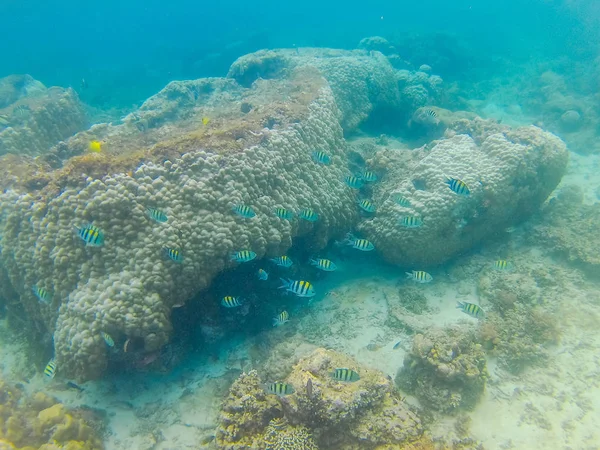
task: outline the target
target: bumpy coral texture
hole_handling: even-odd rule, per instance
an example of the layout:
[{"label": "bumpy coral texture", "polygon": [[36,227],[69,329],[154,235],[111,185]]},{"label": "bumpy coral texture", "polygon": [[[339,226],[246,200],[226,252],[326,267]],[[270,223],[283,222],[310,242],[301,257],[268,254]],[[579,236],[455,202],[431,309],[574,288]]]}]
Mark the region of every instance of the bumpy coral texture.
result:
[{"label": "bumpy coral texture", "polygon": [[0,449],[21,448],[46,450],[55,449],[84,450],[99,450],[104,449],[102,443],[92,428],[74,413],[51,397],[39,392],[27,398],[20,390],[0,380]]},{"label": "bumpy coral texture", "polygon": [[[51,146],[81,130],[86,126],[86,120],[84,108],[74,90],[54,87],[28,97],[24,97],[17,102],[0,110],[0,115],[8,116],[8,122],[4,127],[0,124],[0,155],[7,153],[23,154],[37,156],[48,150]],[[23,117],[19,116],[14,108],[26,106],[27,110]]]},{"label": "bumpy coral texture", "polygon": [[[374,218],[362,221],[359,226],[365,237],[373,241],[376,248],[388,261],[416,269],[441,263],[478,242],[500,228],[513,226],[525,220],[537,209],[556,186],[565,172],[568,156],[564,143],[557,137],[532,126],[514,130],[495,128],[481,120],[470,121],[462,120],[446,133],[447,138],[414,151],[412,163],[407,164],[402,152],[386,151],[383,156],[373,159],[374,170],[385,172],[381,182],[374,187],[373,200],[378,208]],[[453,192],[445,182],[448,176],[460,179],[469,186],[471,193],[466,197]],[[419,228],[402,227],[400,219],[405,216],[418,216],[424,221]],[[410,199],[411,206],[399,206],[393,199],[396,193]]]},{"label": "bumpy coral texture", "polygon": [[423,72],[398,71],[393,68],[388,59],[378,51],[367,52],[360,50],[349,51],[332,49],[303,49],[297,52],[289,50],[262,51],[241,57],[232,66],[228,75],[243,83],[248,84],[260,77],[269,78],[295,67],[309,67],[318,69],[331,86],[338,106],[341,112],[341,124],[345,131],[352,131],[368,118],[374,110],[379,109],[396,112],[407,118],[411,116],[415,109],[433,101],[440,96],[442,79],[438,76],[431,76]]},{"label": "bumpy coral texture", "polygon": [[[350,358],[329,350],[317,349],[295,365],[291,374],[284,381],[292,385],[296,392],[278,400],[272,395],[266,397],[258,391],[260,381],[255,373],[244,375],[235,383],[229,397],[224,403],[221,421],[217,434],[218,447],[233,450],[241,449],[250,442],[257,443],[262,439],[272,445],[276,442],[275,431],[293,436],[309,448],[314,448],[312,443],[306,445],[309,435],[320,448],[335,449],[358,448],[373,448],[379,445],[406,445],[419,439],[422,434],[421,421],[398,397],[391,381],[380,372],[360,366]],[[360,374],[361,379],[357,382],[347,383],[334,380],[331,376],[334,368],[350,367]],[[312,385],[311,390],[307,386],[309,379]]]},{"label": "bumpy coral texture", "polygon": [[441,330],[433,329],[425,335],[417,334],[414,339],[412,348],[409,354],[405,357],[403,369],[398,374],[397,381],[403,389],[418,397],[423,404],[433,409],[448,413],[456,412],[460,408],[473,408],[483,392],[487,378],[486,358],[482,347],[477,341],[476,334],[458,327]]},{"label": "bumpy coral texture", "polygon": [[[20,286],[21,302],[32,317],[43,320],[48,330],[54,330],[54,342],[59,375],[87,378],[100,376],[107,363],[108,350],[101,336],[102,331],[109,333],[120,347],[127,338],[138,337],[144,340],[146,352],[155,350],[168,341],[171,330],[170,311],[173,305],[189,298],[208,285],[217,272],[233,265],[229,258],[230,252],[249,249],[261,256],[285,254],[294,236],[311,233],[315,246],[323,246],[331,236],[342,233],[354,220],[356,213],[350,191],[344,184],[344,144],[332,92],[324,87],[309,107],[307,120],[271,134],[262,143],[235,154],[224,154],[205,149],[188,152],[178,160],[143,164],[130,176],[123,174],[108,175],[101,179],[88,179],[84,186],[68,187],[53,199],[37,200],[30,195],[5,194],[0,212],[5,219],[1,224],[3,262],[14,286]],[[91,222],[105,232],[106,240],[102,247],[85,246],[73,229]],[[315,224],[299,220],[287,221],[277,218],[272,211],[279,206],[297,211],[303,208],[313,208],[320,216]],[[170,216],[167,224],[157,224],[145,215],[145,207],[161,208]],[[49,306],[37,301],[31,290],[34,284],[53,292],[53,301]],[[238,204],[252,205],[258,215],[252,219],[242,219],[233,214],[232,207]],[[316,147],[328,151],[334,162],[329,166],[315,164],[310,156]],[[181,264],[164,257],[164,246],[181,249],[184,258]]]}]

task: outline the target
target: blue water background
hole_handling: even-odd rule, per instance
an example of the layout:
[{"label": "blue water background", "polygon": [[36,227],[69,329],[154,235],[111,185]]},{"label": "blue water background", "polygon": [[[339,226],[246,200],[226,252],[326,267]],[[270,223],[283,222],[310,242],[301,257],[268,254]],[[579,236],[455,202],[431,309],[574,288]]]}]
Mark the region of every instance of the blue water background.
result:
[{"label": "blue water background", "polygon": [[[3,0],[0,4],[0,41],[3,47],[0,62],[0,77],[15,73],[28,73],[46,84],[78,87],[84,77],[90,86],[83,101],[100,106],[125,106],[141,102],[172,80],[224,75],[232,61],[239,56],[263,48],[306,46],[354,48],[362,37],[378,35],[397,40],[411,38],[402,50],[406,59],[416,58],[415,64],[427,63],[426,52],[443,51],[455,54],[446,67],[437,67],[437,73],[446,78],[461,78],[476,69],[487,73],[502,69],[500,61],[506,58],[515,64],[534,58],[542,60],[563,57],[586,59],[598,55],[600,2],[592,0],[471,0],[319,1],[287,2],[270,0],[257,2],[229,1],[204,2],[185,0],[107,0],[95,2],[72,1],[50,2],[39,0]],[[414,39],[428,39],[429,45],[416,45]]]}]

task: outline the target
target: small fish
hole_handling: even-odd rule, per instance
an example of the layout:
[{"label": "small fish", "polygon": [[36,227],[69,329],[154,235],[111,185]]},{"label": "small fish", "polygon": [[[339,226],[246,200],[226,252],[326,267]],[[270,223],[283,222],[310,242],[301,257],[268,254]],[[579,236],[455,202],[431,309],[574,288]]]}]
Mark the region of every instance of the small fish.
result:
[{"label": "small fish", "polygon": [[378,351],[381,347],[382,346],[376,343],[370,343],[365,347],[370,351]]},{"label": "small fish", "polygon": [[87,89],[88,88],[88,84],[84,77],[82,78],[80,82],[80,88],[82,91]]},{"label": "small fish", "polygon": [[243,218],[250,219],[256,216],[256,214],[254,210],[250,207],[246,205],[236,205],[232,207],[233,212],[238,215],[238,216]]},{"label": "small fish", "polygon": [[314,151],[312,154],[312,159],[317,163],[321,164],[328,165],[331,163],[331,159],[329,155],[322,151]]},{"label": "small fish", "polygon": [[361,175],[362,180],[363,180],[366,182],[374,182],[378,180],[378,178],[376,174],[374,172],[370,171],[364,171]]},{"label": "small fish", "polygon": [[452,191],[459,195],[464,196],[470,196],[470,190],[466,183],[459,179],[453,178],[447,178],[445,182],[449,187]]},{"label": "small fish", "polygon": [[294,393],[295,389],[289,384],[281,382],[274,382],[267,385],[267,391],[272,394],[280,396],[290,395]]},{"label": "small fish", "polygon": [[435,118],[437,118],[438,114],[433,110],[431,109],[427,109],[426,111],[425,109],[425,114],[430,117]]},{"label": "small fish", "polygon": [[402,195],[398,193],[394,194],[393,193],[392,199],[394,202],[400,206],[405,207],[410,207],[411,203],[409,199]]},{"label": "small fish", "polygon": [[347,244],[351,246],[355,249],[357,249],[363,251],[371,251],[375,249],[374,245],[368,240],[367,239],[349,238]]},{"label": "small fish", "polygon": [[101,332],[101,335],[103,339],[107,346],[112,348],[115,344],[113,339],[112,338],[109,334],[105,332]]},{"label": "small fish", "polygon": [[331,377],[337,381],[350,382],[354,382],[360,380],[359,374],[355,371],[351,369],[345,368],[337,368],[331,373]]},{"label": "small fish", "polygon": [[402,341],[398,341],[393,347],[393,350],[397,350],[399,347],[400,349],[400,347],[402,343]]},{"label": "small fish", "polygon": [[513,267],[513,266],[512,262],[505,260],[495,260],[493,264],[494,269],[498,270],[499,271],[510,271]]},{"label": "small fish", "polygon": [[417,271],[413,270],[412,272],[406,272],[407,278],[408,278],[418,283],[428,283],[432,281],[433,277],[428,273],[424,271]]},{"label": "small fish", "polygon": [[162,211],[157,209],[151,208],[147,207],[149,208],[146,208],[146,215],[151,219],[159,223],[166,223],[168,220],[168,216]]},{"label": "small fish", "polygon": [[182,253],[179,249],[167,247],[163,247],[163,251],[166,256],[170,259],[175,262],[180,263],[183,261],[183,257]]},{"label": "small fish", "polygon": [[80,228],[76,227],[77,233],[80,238],[89,246],[102,246],[104,242],[104,233],[97,227],[93,225],[89,224]]},{"label": "small fish", "polygon": [[287,311],[284,311],[279,314],[273,319],[273,326],[275,327],[280,326],[284,324],[289,321],[289,315]]},{"label": "small fish", "polygon": [[303,209],[298,213],[298,217],[304,220],[311,222],[315,222],[317,221],[319,217],[317,213],[312,209],[308,208],[304,209]]},{"label": "small fish", "polygon": [[252,251],[248,250],[240,250],[242,251],[238,251],[231,254],[230,259],[233,261],[240,262],[247,262],[251,261],[257,257],[256,253]]},{"label": "small fish", "polygon": [[210,122],[210,118],[206,117],[202,117],[201,122],[202,120],[202,124],[206,126]]},{"label": "small fish", "polygon": [[376,209],[375,205],[368,199],[363,199],[358,202],[359,207],[363,210],[368,213],[374,213]]},{"label": "small fish", "polygon": [[19,105],[14,108],[13,107],[12,114],[13,116],[19,119],[22,119],[28,117],[31,112],[29,106],[25,105]]},{"label": "small fish", "polygon": [[307,298],[315,296],[316,294],[313,286],[310,282],[302,280],[288,280],[281,278],[283,285],[278,288],[281,289],[285,288],[288,291],[293,293],[299,297]]},{"label": "small fish", "polygon": [[407,228],[417,228],[423,225],[423,219],[417,216],[402,216],[399,221],[400,225],[401,225]]},{"label": "small fish", "polygon": [[102,142],[101,142],[97,140],[93,140],[89,142],[88,146],[88,150],[91,152],[96,153],[100,153],[102,150]]},{"label": "small fish", "polygon": [[257,276],[259,280],[264,281],[268,280],[268,274],[264,269],[260,268],[257,273]]},{"label": "small fish", "polygon": [[363,185],[364,183],[362,179],[356,176],[350,175],[349,175],[345,177],[344,182],[351,188],[356,189],[360,189]]},{"label": "small fish", "polygon": [[35,285],[31,287],[34,294],[38,299],[40,301],[46,304],[49,304],[52,300],[52,293],[47,290],[37,286]]},{"label": "small fish", "polygon": [[48,363],[44,370],[44,374],[47,379],[52,379],[54,378],[56,373],[57,365],[54,359],[51,359]]},{"label": "small fish", "polygon": [[288,256],[284,255],[282,256],[270,259],[270,261],[274,262],[277,265],[281,267],[288,268],[292,266],[293,262]]},{"label": "small fish", "polygon": [[458,301],[456,307],[465,313],[477,319],[482,319],[485,317],[485,313],[483,309],[479,306],[475,304],[464,302]]},{"label": "small fish", "polygon": [[9,117],[6,115],[0,115],[0,125],[4,126],[8,126],[10,122]]},{"label": "small fish", "polygon": [[220,304],[227,308],[231,308],[238,307],[242,305],[240,297],[227,296],[223,297]]},{"label": "small fish", "polygon": [[282,207],[278,207],[274,209],[275,215],[281,219],[287,220],[291,220],[293,218],[294,214],[293,212],[289,210]]},{"label": "small fish", "polygon": [[83,392],[85,389],[82,387],[71,381],[69,381],[66,383],[67,387],[68,387],[72,389],[78,390],[79,392]]},{"label": "small fish", "polygon": [[312,380],[313,379],[309,378],[306,385],[306,393],[309,398],[312,398],[313,392],[313,385]]},{"label": "small fish", "polygon": [[337,270],[337,266],[333,262],[328,259],[319,258],[314,260],[312,259],[310,260],[310,264],[316,267],[321,270],[330,272],[333,271]]}]

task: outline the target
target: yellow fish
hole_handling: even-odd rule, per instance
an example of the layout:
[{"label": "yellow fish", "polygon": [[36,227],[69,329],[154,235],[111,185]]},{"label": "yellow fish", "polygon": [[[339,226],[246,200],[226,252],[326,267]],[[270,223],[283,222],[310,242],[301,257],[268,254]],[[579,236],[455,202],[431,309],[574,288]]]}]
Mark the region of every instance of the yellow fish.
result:
[{"label": "yellow fish", "polygon": [[90,152],[99,153],[102,151],[102,142],[95,140],[90,141],[88,148]]},{"label": "yellow fish", "polygon": [[209,121],[210,123],[210,118],[207,117],[203,117],[202,120],[202,124],[204,125],[208,125]]}]

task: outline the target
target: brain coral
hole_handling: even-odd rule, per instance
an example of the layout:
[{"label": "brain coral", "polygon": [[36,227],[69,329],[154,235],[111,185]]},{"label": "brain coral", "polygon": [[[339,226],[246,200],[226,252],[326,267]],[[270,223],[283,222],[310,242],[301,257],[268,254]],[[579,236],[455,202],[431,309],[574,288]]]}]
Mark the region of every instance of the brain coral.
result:
[{"label": "brain coral", "polygon": [[[556,186],[565,172],[568,156],[564,143],[558,137],[532,126],[513,130],[496,128],[481,120],[460,120],[443,140],[437,141],[413,152],[412,164],[407,168],[406,158],[402,153],[387,151],[380,166],[387,174],[374,190],[373,199],[378,208],[376,217],[361,222],[359,228],[387,260],[408,267],[431,266],[445,261],[483,239],[499,228],[512,226],[528,218],[543,202]],[[460,179],[469,186],[471,192],[468,198],[454,193],[445,182],[448,177]],[[403,227],[399,220],[407,215],[422,218],[423,224],[416,228]],[[400,206],[393,200],[396,194],[410,199],[410,206]]]}]

